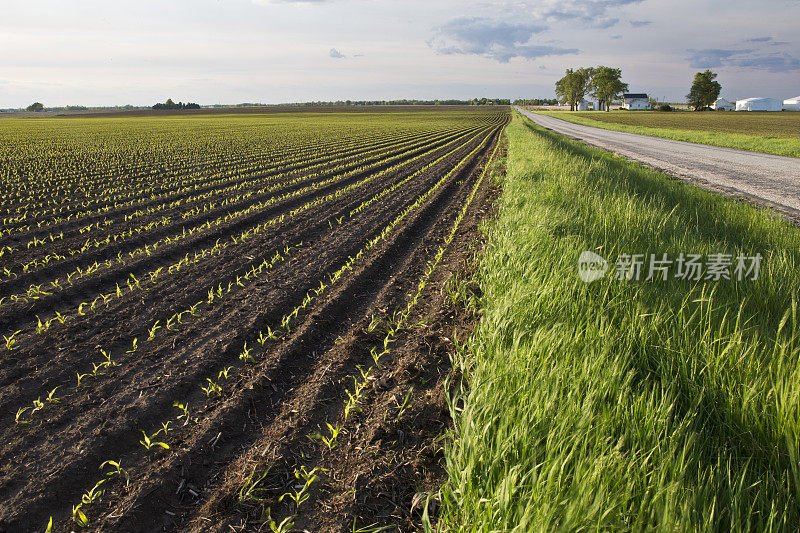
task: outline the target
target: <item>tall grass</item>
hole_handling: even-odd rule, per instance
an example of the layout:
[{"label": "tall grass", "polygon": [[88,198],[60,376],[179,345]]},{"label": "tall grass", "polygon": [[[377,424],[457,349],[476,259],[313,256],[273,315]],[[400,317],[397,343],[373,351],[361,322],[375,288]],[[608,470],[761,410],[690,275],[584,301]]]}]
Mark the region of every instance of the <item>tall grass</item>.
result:
[{"label": "tall grass", "polygon": [[[509,156],[499,216],[488,228],[489,243],[477,275],[483,295],[475,302],[483,318],[458,363],[465,374],[468,388],[451,402],[456,426],[453,444],[445,451],[449,479],[442,491],[441,529],[467,530],[797,531],[800,526],[800,385],[797,296],[800,285],[800,231],[773,215],[687,185],[634,164],[543,130],[517,115],[507,129]],[[620,253],[762,253],[762,271],[758,281],[619,281],[609,276],[588,285],[577,277],[577,257],[588,248],[612,260]]]},{"label": "tall grass", "polygon": [[597,112],[535,111],[539,113],[579,124],[606,129],[666,138],[676,140],[800,158],[800,113],[788,112],[781,113],[707,112],[700,113],[688,112],[665,113],[653,112]]}]

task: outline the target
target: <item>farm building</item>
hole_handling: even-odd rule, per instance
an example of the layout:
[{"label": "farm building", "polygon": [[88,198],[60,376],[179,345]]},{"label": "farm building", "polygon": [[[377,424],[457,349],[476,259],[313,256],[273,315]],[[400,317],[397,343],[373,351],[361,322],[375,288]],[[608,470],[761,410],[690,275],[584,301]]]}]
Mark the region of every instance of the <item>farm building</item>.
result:
[{"label": "farm building", "polygon": [[787,99],[783,101],[783,110],[790,111],[800,111],[800,96],[795,97]]},{"label": "farm building", "polygon": [[645,110],[650,109],[650,105],[647,94],[643,93],[625,93],[623,96],[623,102],[621,108],[631,110]]},{"label": "farm building", "polygon": [[730,110],[734,110],[736,106],[734,102],[731,102],[723,98],[718,98],[711,106],[711,108],[717,110],[723,110],[727,111]]},{"label": "farm building", "polygon": [[748,98],[736,101],[736,111],[781,111],[783,107],[781,102],[773,98],[756,97],[752,98]]}]

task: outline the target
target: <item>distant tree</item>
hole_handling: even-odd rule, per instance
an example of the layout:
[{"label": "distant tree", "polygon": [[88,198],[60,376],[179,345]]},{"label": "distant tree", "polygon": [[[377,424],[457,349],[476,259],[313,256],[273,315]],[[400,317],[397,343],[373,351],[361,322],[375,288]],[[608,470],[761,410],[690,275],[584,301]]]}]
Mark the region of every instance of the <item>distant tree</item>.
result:
[{"label": "distant tree", "polygon": [[696,110],[711,106],[718,97],[721,91],[721,84],[715,80],[717,74],[708,69],[703,72],[696,73],[689,93],[686,97],[689,104]]},{"label": "distant tree", "polygon": [[[188,102],[186,103],[180,102],[176,103],[169,99],[164,103],[158,103],[152,106],[153,109],[158,110],[170,110],[193,109],[200,109],[200,105],[195,103]],[[245,105],[252,105],[250,104],[242,104]]]},{"label": "distant tree", "polygon": [[619,98],[621,94],[628,90],[628,84],[621,81],[621,69],[614,68],[603,66],[599,66],[593,70],[591,84],[592,94],[598,101],[601,107],[608,111],[611,103],[615,100]]},{"label": "distant tree", "polygon": [[35,112],[39,112],[44,111],[44,107],[42,103],[38,102],[35,102],[27,107],[26,110],[28,111]]},{"label": "distant tree", "polygon": [[589,89],[591,82],[594,69],[590,68],[580,68],[576,70],[570,69],[566,69],[565,76],[556,82],[555,87],[555,92],[561,103],[569,103],[571,111],[574,111]]}]

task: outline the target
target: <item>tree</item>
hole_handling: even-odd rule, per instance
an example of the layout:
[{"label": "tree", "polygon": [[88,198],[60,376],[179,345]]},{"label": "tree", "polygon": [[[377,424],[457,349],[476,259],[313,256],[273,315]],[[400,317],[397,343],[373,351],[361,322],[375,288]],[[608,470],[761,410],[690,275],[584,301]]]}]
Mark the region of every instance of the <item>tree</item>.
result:
[{"label": "tree", "polygon": [[609,110],[609,105],[623,93],[628,90],[628,84],[621,81],[621,69],[614,68],[603,66],[599,66],[594,70],[591,82],[592,94],[599,102],[601,109]]},{"label": "tree", "polygon": [[566,69],[565,76],[556,82],[555,87],[555,91],[561,103],[569,103],[571,111],[574,111],[589,89],[594,68],[580,68],[576,70],[570,69]]},{"label": "tree", "polygon": [[721,91],[721,84],[715,80],[717,74],[708,69],[703,72],[699,72],[695,74],[693,83],[689,93],[686,97],[688,102],[695,110],[699,110],[705,107],[709,107],[718,98]]},{"label": "tree", "polygon": [[38,102],[35,102],[27,107],[26,109],[27,111],[38,112],[44,111],[44,107],[42,103]]}]

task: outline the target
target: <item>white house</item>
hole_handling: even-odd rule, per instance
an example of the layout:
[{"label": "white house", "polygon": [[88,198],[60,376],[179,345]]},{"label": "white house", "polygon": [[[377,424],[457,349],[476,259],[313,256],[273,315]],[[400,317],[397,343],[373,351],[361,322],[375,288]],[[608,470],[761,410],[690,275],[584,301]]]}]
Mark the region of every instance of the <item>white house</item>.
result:
[{"label": "white house", "polygon": [[787,99],[783,101],[783,110],[788,111],[800,111],[800,96],[795,97]]},{"label": "white house", "polygon": [[736,101],[736,111],[781,111],[783,107],[781,102],[775,98],[754,97],[752,98],[748,98]]},{"label": "white house", "polygon": [[625,93],[623,96],[623,102],[621,108],[631,110],[645,110],[650,109],[650,105],[647,94],[643,93]]},{"label": "white house", "polygon": [[735,103],[729,101],[723,98],[718,98],[711,106],[711,108],[717,110],[723,110],[727,111],[736,109]]}]

